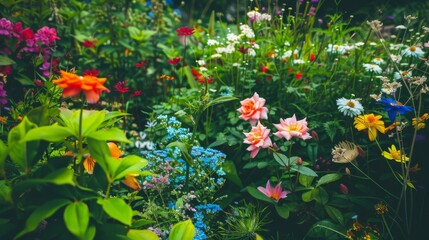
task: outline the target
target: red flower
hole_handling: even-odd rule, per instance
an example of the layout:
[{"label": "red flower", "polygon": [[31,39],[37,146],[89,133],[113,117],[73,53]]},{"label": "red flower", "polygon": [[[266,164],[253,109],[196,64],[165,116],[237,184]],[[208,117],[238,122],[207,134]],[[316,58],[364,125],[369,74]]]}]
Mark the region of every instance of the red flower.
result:
[{"label": "red flower", "polygon": [[142,67],[147,63],[144,61],[139,62],[141,63],[137,63],[134,65],[138,68]]},{"label": "red flower", "polygon": [[179,57],[175,57],[177,58],[169,59],[168,58],[167,63],[169,63],[171,65],[177,65],[181,60],[181,58]]},{"label": "red flower", "polygon": [[190,28],[186,26],[184,27],[179,28],[175,31],[177,32],[177,36],[186,36],[184,37],[192,35],[194,31],[194,28]]},{"label": "red flower", "polygon": [[312,52],[310,55],[309,61],[310,59],[310,63],[311,62],[315,61],[316,58],[314,54]]},{"label": "red flower", "polygon": [[297,79],[301,79],[302,77],[302,73],[301,72],[297,72],[295,75],[296,80]]},{"label": "red flower", "polygon": [[135,91],[129,95],[131,96],[129,97],[137,97],[141,95],[142,95],[142,91],[137,90]]},{"label": "red flower", "polygon": [[8,64],[8,66],[0,66],[0,73],[2,73],[4,75],[10,75],[11,73],[11,68]]},{"label": "red flower", "polygon": [[33,37],[35,36],[33,31],[29,28],[25,28],[22,32],[22,34],[25,40],[31,39],[35,38]]},{"label": "red flower", "polygon": [[97,43],[97,40],[95,39],[91,41],[90,40],[86,40],[82,43],[84,47],[89,48],[94,48],[96,43]]},{"label": "red flower", "polygon": [[117,83],[114,87],[117,92],[123,93],[127,93],[129,90],[129,89],[126,85],[127,81],[121,81]]},{"label": "red flower", "polygon": [[261,68],[261,72],[266,73],[268,69],[268,67],[264,65],[262,65]]},{"label": "red flower", "polygon": [[191,71],[193,75],[195,80],[203,84],[204,84],[206,80],[209,83],[213,83],[213,78],[209,77],[206,77],[193,68],[192,67]]},{"label": "red flower", "polygon": [[82,76],[92,76],[97,77],[100,72],[100,70],[94,69],[89,69],[85,70],[82,74]]},{"label": "red flower", "polygon": [[243,46],[242,45],[239,49],[239,51],[243,54],[249,53],[248,52],[248,48],[247,48]]}]

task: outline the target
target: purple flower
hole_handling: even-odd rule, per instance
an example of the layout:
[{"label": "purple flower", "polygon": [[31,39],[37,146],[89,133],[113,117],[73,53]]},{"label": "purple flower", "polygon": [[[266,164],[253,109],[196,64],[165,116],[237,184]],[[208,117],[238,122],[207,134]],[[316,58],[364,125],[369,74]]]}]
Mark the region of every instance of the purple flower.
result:
[{"label": "purple flower", "polygon": [[6,90],[4,90],[3,85],[4,84],[0,82],[0,105],[6,105],[8,101],[7,102],[7,97]]},{"label": "purple flower", "polygon": [[4,35],[5,36],[10,37],[12,36],[13,24],[12,22],[5,18],[1,18],[3,19],[0,19],[0,35]]}]

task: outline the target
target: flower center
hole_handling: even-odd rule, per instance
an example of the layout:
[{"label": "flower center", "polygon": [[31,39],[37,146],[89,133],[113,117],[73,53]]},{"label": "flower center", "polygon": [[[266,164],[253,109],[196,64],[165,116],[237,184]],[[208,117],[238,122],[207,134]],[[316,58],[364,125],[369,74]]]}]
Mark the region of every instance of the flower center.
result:
[{"label": "flower center", "polygon": [[416,46],[412,45],[414,46],[409,47],[409,50],[413,52],[416,51]]},{"label": "flower center", "polygon": [[410,72],[404,71],[401,73],[403,76],[407,76],[409,73]]},{"label": "flower center", "polygon": [[271,194],[271,198],[275,200],[276,201],[277,201],[281,198],[280,197],[279,193],[275,192]]},{"label": "flower center", "polygon": [[367,117],[367,121],[372,124],[376,122],[376,118],[372,115],[370,115]]},{"label": "flower center", "polygon": [[355,105],[352,101],[348,101],[350,102],[347,102],[347,106],[351,107],[352,108],[356,107],[355,106]]},{"label": "flower center", "polygon": [[400,151],[394,151],[389,154],[393,157],[391,158],[393,158],[397,160],[400,160],[401,159],[401,155]]}]

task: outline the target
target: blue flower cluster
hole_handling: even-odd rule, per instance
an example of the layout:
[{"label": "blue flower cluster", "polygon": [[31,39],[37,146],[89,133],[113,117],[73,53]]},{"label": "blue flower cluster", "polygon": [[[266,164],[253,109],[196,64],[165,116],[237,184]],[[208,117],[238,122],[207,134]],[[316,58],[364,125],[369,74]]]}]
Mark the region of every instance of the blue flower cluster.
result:
[{"label": "blue flower cluster", "polygon": [[158,124],[159,123],[162,127],[166,128],[167,134],[165,140],[168,141],[178,141],[185,142],[189,143],[191,141],[192,137],[192,133],[190,133],[188,128],[181,128],[181,122],[177,120],[175,116],[169,117],[165,115],[161,115],[157,117]]},{"label": "blue flower cluster", "polygon": [[213,214],[218,212],[222,210],[220,206],[217,204],[206,204],[202,205],[199,205],[194,208],[198,211],[194,213],[194,225],[196,229],[196,233],[194,237],[194,240],[203,240],[207,239],[207,235],[205,233],[208,227],[207,226],[204,221],[205,215],[204,213],[209,214]]}]

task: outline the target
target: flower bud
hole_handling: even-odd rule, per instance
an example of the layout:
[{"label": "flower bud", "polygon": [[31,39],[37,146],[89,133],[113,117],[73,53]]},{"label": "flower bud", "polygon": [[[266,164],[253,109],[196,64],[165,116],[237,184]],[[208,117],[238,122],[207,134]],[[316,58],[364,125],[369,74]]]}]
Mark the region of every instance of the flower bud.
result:
[{"label": "flower bud", "polygon": [[344,194],[348,194],[348,190],[349,191],[346,185],[345,185],[341,183],[339,186],[342,193]]}]

